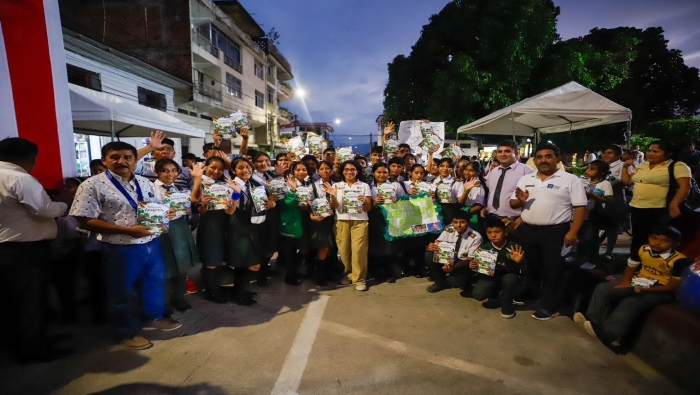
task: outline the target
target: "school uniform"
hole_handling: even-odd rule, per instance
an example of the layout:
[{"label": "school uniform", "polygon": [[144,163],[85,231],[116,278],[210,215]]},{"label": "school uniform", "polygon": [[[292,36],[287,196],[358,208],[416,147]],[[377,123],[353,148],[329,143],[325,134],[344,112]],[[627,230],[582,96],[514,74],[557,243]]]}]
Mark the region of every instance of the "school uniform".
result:
[{"label": "school uniform", "polygon": [[[207,210],[200,218],[200,222],[197,231],[197,236],[196,243],[198,250],[198,255],[202,263],[203,267],[212,266],[220,266],[226,261],[224,251],[224,245],[226,238],[226,228],[228,220],[228,216],[223,209],[218,210]],[[217,181],[207,176],[202,176],[202,187],[216,183]]]},{"label": "school uniform", "polygon": [[[140,239],[120,234],[98,234],[97,238],[102,244],[103,255],[109,300],[112,310],[116,336],[118,340],[130,339],[136,336],[140,330],[142,317],[148,320],[162,319],[164,306],[164,262],[157,233]],[[89,178],[79,186],[70,213],[74,217],[96,218],[109,223],[121,226],[137,226],[136,212],[137,202],[150,198],[155,198],[155,186],[145,178],[135,175],[129,180],[109,171]],[[136,316],[131,307],[132,293],[137,282],[140,283],[142,310],[141,316]]]},{"label": "school uniform", "polygon": [[[162,234],[159,239],[164,258],[166,285],[166,298],[172,306],[180,310],[189,308],[183,297],[186,291],[186,274],[198,261],[197,248],[188,224],[186,215],[178,213],[175,218],[169,221],[168,232]],[[165,201],[168,193],[190,193],[189,189],[181,191],[175,184],[166,185],[157,179],[154,184],[156,188],[156,195],[159,201]]]},{"label": "school uniform", "polygon": [[[633,287],[623,288],[616,288],[617,283],[605,282],[596,287],[585,316],[592,324],[596,332],[602,340],[610,342],[618,340],[626,333],[639,315],[657,305],[669,302],[675,299],[674,292],[643,292],[639,294],[635,293]],[[672,249],[659,254],[654,253],[648,245],[643,245],[638,251],[641,263],[630,262],[628,266],[640,268],[634,276],[657,281],[653,286],[666,285],[672,278],[679,281],[683,271],[692,264],[689,259],[682,254]]]},{"label": "school uniform", "polygon": [[[523,205],[521,217],[524,222],[520,229],[520,240],[531,264],[537,279],[542,281],[540,303],[540,307],[548,313],[553,314],[558,311],[563,291],[560,287],[564,274],[565,268],[562,256],[563,241],[564,237],[569,230],[574,208],[587,206],[587,199],[583,186],[577,177],[562,170],[558,170],[543,181],[534,173],[523,176],[517,183],[516,188],[529,192],[529,198]],[[514,191],[510,199],[516,199]]]},{"label": "school uniform", "polygon": [[[280,247],[280,237],[279,233],[280,223],[280,210],[277,206],[269,210],[266,210],[266,220],[261,225],[260,234],[264,236],[265,242],[262,246],[263,250],[263,262],[261,262],[261,268],[257,273],[257,279],[256,283],[259,285],[266,285],[271,271],[270,260],[274,253],[279,251]],[[261,185],[265,186],[269,185],[271,181],[277,178],[275,174],[272,170],[265,172],[260,172],[256,170],[253,173],[252,178]]]},{"label": "school uniform", "polygon": [[[446,227],[451,224],[456,212],[462,208],[464,205],[459,203],[458,198],[464,193],[464,183],[455,179],[454,177],[450,176],[443,178],[442,176],[438,176],[433,182],[436,188],[436,202],[440,204],[442,211],[443,223]],[[450,185],[448,196],[442,196],[440,191],[441,185]]]},{"label": "school uniform", "polygon": [[[587,205],[586,219],[579,232],[579,239],[577,255],[582,256],[586,262],[595,264],[598,259],[600,246],[599,231],[606,227],[602,224],[596,222],[595,218],[591,219],[591,211],[599,205],[611,205],[615,203],[611,202],[602,203],[592,198],[588,198]],[[598,195],[609,199],[613,198],[614,192],[612,184],[606,180],[602,180],[596,183],[589,182],[586,178],[582,181],[587,192],[594,192],[598,191]],[[614,239],[616,240],[617,232],[617,223],[616,221],[609,231],[613,231],[615,235]],[[614,244],[609,236],[608,242]]]},{"label": "school uniform", "polygon": [[[426,277],[430,277],[430,269],[426,262],[426,249],[428,245],[436,239],[439,235],[431,234],[414,237],[406,238],[404,243],[402,257],[402,265],[405,273],[410,273],[410,260],[414,261],[415,265],[412,273],[418,278]],[[415,187],[413,181],[406,181],[405,185],[408,192]]]},{"label": "school uniform", "polygon": [[[382,273],[391,283],[396,276],[394,275],[392,265],[399,261],[399,255],[402,251],[406,241],[402,239],[387,241],[384,235],[387,224],[381,208],[373,205],[369,213],[369,247],[368,252],[374,261],[376,261]],[[405,188],[405,184],[403,181],[399,182],[389,182],[385,183],[393,186],[393,192],[392,196],[395,200],[406,194]],[[374,183],[370,188],[373,201],[378,197],[378,186]],[[382,204],[393,204],[390,200]]]},{"label": "school uniform", "polygon": [[[310,226],[311,237],[310,241],[311,247],[315,249],[334,248],[336,244],[334,233],[335,216],[330,216],[323,219],[321,222],[311,221]],[[330,194],[327,193],[322,180],[318,180],[311,184],[313,192],[314,199],[323,197],[327,199],[330,205],[331,198]],[[333,185],[335,184],[332,180],[329,184]]]},{"label": "school uniform", "polygon": [[[447,242],[455,244],[455,254],[453,258],[454,263],[461,260],[473,259],[477,249],[482,243],[482,237],[476,232],[469,228],[462,234],[458,234],[455,230],[452,225],[448,225],[437,239],[437,242]],[[433,262],[434,252],[427,252],[426,259],[429,263],[432,277],[435,283],[439,285],[443,288],[462,288],[466,286],[469,281],[474,275],[472,271],[466,266],[447,273],[442,270],[444,263]]]},{"label": "school uniform", "polygon": [[348,213],[343,201],[343,197],[347,191],[354,190],[367,199],[371,199],[371,191],[369,185],[361,181],[357,181],[351,185],[343,181],[335,184],[337,190],[337,194],[336,198],[339,204],[336,210],[336,242],[338,247],[342,262],[345,268],[345,276],[350,275],[352,283],[356,285],[365,284],[366,280],[367,268],[369,221],[368,213],[363,210],[359,213]]},{"label": "school uniform", "polygon": [[532,168],[517,161],[507,167],[499,166],[490,171],[487,180],[487,187],[489,191],[489,195],[485,205],[488,209],[489,213],[499,217],[514,220],[521,216],[521,208],[514,209],[510,207],[509,201],[511,196],[514,192],[518,182],[525,175],[536,173]]},{"label": "school uniform", "polygon": [[497,254],[495,270],[493,277],[480,272],[475,286],[472,292],[472,297],[477,300],[492,299],[498,299],[502,306],[511,306],[513,299],[517,298],[522,290],[522,282],[520,276],[520,268],[511,258],[510,253],[517,244],[510,240],[506,240],[506,242],[500,249],[491,242],[481,245],[477,251],[488,251]]},{"label": "school uniform", "polygon": [[[155,165],[156,161],[139,161],[135,170],[134,169],[134,174],[142,176],[154,183],[157,181],[158,177],[155,171]],[[191,175],[190,169],[184,166],[180,166],[180,172],[173,184],[178,187],[179,190],[191,190],[193,185],[193,179]]]},{"label": "school uniform", "polygon": [[[279,201],[279,209],[281,222],[279,230],[280,242],[280,254],[283,258],[285,265],[286,272],[285,277],[285,282],[292,283],[298,282],[298,269],[305,256],[308,251],[310,243],[310,223],[308,202],[304,202],[304,208],[297,191],[292,191],[287,185],[285,198]],[[312,181],[297,181],[299,187],[311,187]]]}]

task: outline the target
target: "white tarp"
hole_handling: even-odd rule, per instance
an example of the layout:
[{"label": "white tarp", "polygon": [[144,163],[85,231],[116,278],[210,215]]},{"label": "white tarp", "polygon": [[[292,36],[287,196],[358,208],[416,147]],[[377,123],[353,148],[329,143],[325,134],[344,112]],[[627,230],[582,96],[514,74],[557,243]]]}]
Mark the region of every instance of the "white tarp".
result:
[{"label": "white tarp", "polygon": [[633,117],[630,110],[590,90],[575,82],[570,82],[557,88],[523,100],[471,123],[458,128],[458,133],[462,133],[494,135],[531,136],[536,132],[543,133],[556,133],[598,126],[613,123],[630,121]]},{"label": "white tarp", "polygon": [[162,111],[143,106],[131,101],[116,96],[82,87],[73,84],[69,84],[72,118],[75,131],[90,134],[97,134],[110,135],[113,130],[118,137],[144,137],[149,136],[151,131],[162,130],[170,137],[186,137],[205,138],[204,131],[189,125]]}]

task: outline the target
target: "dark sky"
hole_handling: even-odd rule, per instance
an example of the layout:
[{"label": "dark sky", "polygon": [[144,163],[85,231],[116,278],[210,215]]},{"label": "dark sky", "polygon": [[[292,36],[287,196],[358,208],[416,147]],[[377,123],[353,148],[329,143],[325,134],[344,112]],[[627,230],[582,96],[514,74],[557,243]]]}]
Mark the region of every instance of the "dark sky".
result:
[{"label": "dark sky", "polygon": [[[397,54],[408,54],[411,47],[419,38],[422,27],[431,15],[439,12],[449,1],[445,0],[240,0],[266,32],[273,27],[280,33],[280,49],[292,65],[295,78],[293,84],[307,91],[304,100],[297,97],[283,105],[307,121],[331,123],[340,118],[341,124],[335,126],[338,143],[348,143],[346,135],[365,135],[376,132],[375,118],[382,112],[383,91],[388,79],[387,65]],[[561,10],[558,22],[558,30],[563,39],[585,35],[591,28],[598,27],[611,28],[621,26],[641,27],[663,26],[670,47],[682,50],[686,64],[700,68],[700,0],[554,0]]]}]

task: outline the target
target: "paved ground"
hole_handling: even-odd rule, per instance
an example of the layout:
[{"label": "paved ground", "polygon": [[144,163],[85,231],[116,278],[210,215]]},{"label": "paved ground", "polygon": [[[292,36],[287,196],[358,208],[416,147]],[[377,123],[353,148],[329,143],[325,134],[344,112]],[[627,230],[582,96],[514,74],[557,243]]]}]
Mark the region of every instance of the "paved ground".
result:
[{"label": "paved ground", "polygon": [[396,283],[373,286],[367,293],[359,293],[347,287],[319,292],[306,283],[300,288],[293,288],[276,281],[268,288],[259,289],[259,304],[254,307],[211,304],[194,295],[188,296],[195,309],[175,317],[185,324],[182,329],[170,333],[150,332],[146,336],[154,340],[155,347],[141,352],[130,351],[109,343],[109,328],[72,327],[79,340],[77,354],[54,363],[24,367],[14,365],[4,356],[0,363],[0,393],[7,394],[271,394],[570,394],[679,394],[683,393],[632,356],[619,357],[577,327],[569,318],[560,317],[548,322],[539,322],[530,318],[531,309],[522,310],[513,320],[502,319],[497,311],[483,309],[477,301],[461,298],[456,289],[430,295],[424,290],[429,283],[425,279],[405,278]]}]

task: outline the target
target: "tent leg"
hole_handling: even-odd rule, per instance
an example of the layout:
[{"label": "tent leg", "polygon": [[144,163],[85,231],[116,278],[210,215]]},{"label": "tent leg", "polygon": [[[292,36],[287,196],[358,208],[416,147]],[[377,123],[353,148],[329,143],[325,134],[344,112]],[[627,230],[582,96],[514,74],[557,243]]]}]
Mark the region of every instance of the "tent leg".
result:
[{"label": "tent leg", "polygon": [[113,120],[110,120],[111,139],[112,142],[114,142],[116,137],[115,133],[114,128]]}]

